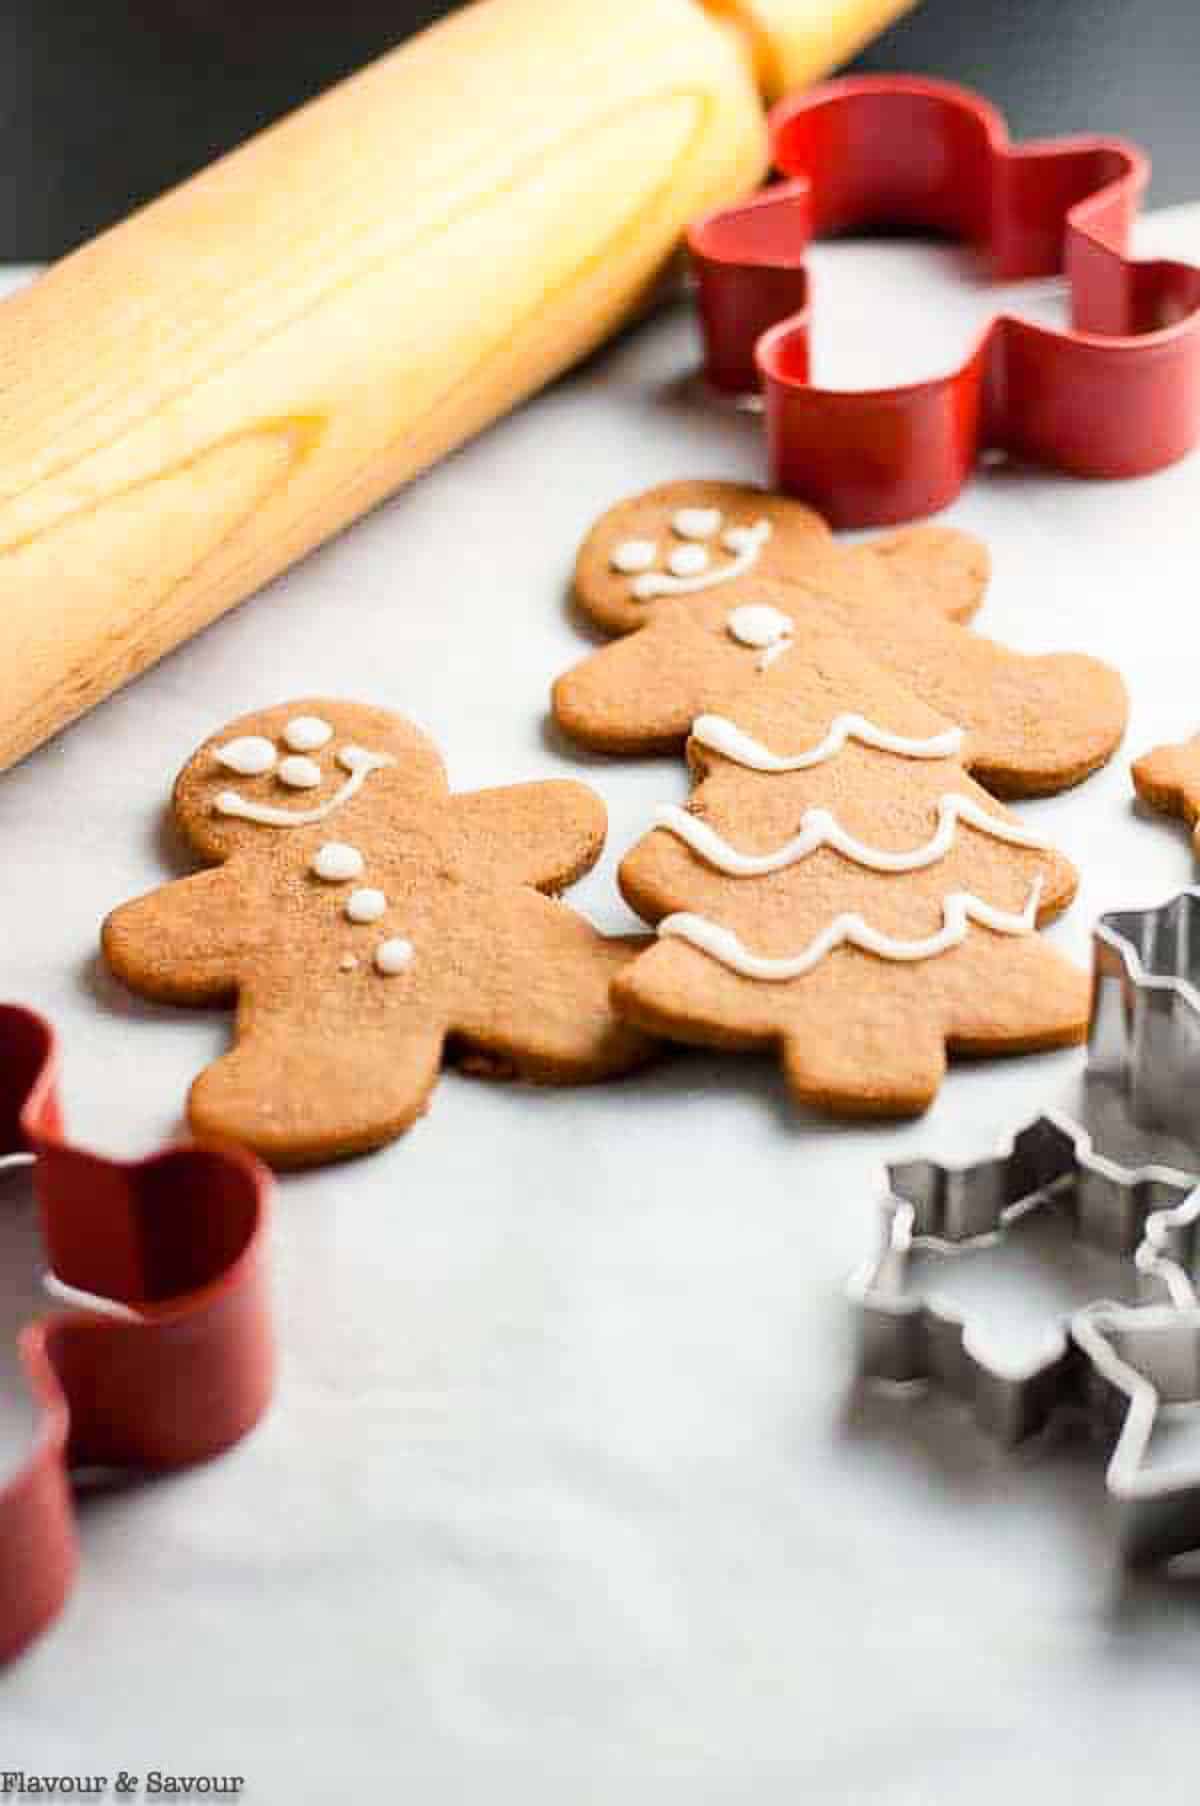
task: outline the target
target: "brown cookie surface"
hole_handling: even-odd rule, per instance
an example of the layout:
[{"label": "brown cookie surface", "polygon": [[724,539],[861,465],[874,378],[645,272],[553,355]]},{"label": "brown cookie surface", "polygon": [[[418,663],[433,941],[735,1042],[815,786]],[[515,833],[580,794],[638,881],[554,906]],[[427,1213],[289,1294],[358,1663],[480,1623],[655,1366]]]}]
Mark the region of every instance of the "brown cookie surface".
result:
[{"label": "brown cookie surface", "polygon": [[205,742],[176,780],[173,812],[189,845],[214,867],[116,909],[103,926],[103,950],[115,974],[143,995],[178,1003],[237,1003],[235,1047],[196,1080],[188,1103],[197,1134],[245,1143],[280,1167],[304,1165],[368,1150],[402,1133],[425,1109],[449,1039],[490,1069],[551,1083],[588,1081],[631,1069],[650,1056],[646,1037],[611,1014],[608,987],[641,942],[604,937],[552,895],[588,870],[603,849],[605,806],[586,785],[558,780],[452,795],[437,751],[411,724],[383,710],[320,698],[248,714]]},{"label": "brown cookie surface", "polygon": [[572,738],[597,750],[629,753],[666,750],[682,743],[696,714],[725,708],[762,669],[813,634],[841,631],[939,712],[970,731],[970,769],[999,796],[1052,793],[1079,781],[1109,758],[1124,732],[1127,704],[1122,680],[1110,668],[1082,654],[1022,655],[965,628],[986,588],[989,557],[979,541],[949,528],[922,527],[849,546],[834,541],[824,521],[801,504],[741,485],[697,482],[666,485],[615,507],[590,533],[577,559],[576,596],[585,613],[622,639],[597,651],[559,679],[552,694],[555,718]]},{"label": "brown cookie surface", "polygon": [[621,891],[661,937],[613,984],[617,1009],[646,1030],[705,1046],[778,1048],[796,1100],[846,1116],[910,1114],[933,1101],[949,1054],[1024,1052],[1073,1044],[1086,1035],[1090,982],[1034,931],[1070,903],[1077,880],[1070,864],[968,777],[959,758],[963,738],[955,727],[837,633],[811,634],[737,696],[737,715],[700,717],[688,749],[696,787],[687,811],[668,806],[620,867]]},{"label": "brown cookie surface", "polygon": [[1146,804],[1163,814],[1180,818],[1194,831],[1193,840],[1196,851],[1200,855],[1200,735],[1187,741],[1156,747],[1135,761],[1131,769],[1136,792]]}]

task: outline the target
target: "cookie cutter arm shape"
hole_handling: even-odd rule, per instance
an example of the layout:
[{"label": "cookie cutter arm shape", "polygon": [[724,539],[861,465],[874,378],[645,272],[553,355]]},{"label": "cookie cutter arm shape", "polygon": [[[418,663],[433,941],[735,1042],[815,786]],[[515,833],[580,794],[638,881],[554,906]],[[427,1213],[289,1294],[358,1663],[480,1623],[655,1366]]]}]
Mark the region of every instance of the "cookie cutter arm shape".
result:
[{"label": "cookie cutter arm shape", "polygon": [[64,1143],[57,1084],[58,1056],[54,1033],[40,1016],[13,1006],[0,1006],[0,1154],[29,1153],[48,1267],[62,1283],[111,1303],[111,1310],[66,1310],[43,1317],[22,1331],[20,1347],[38,1414],[32,1449],[23,1466],[0,1489],[0,1662],[13,1656],[56,1615],[70,1589],[78,1554],[68,1475],[72,1467],[172,1468],[210,1458],[232,1445],[258,1421],[270,1398],[274,1367],[264,1233],[272,1181],[258,1161],[236,1151],[177,1146],[132,1163],[113,1162]]},{"label": "cookie cutter arm shape", "polygon": [[[771,114],[772,161],[786,180],[739,205],[701,217],[689,233],[709,377],[721,389],[748,392],[762,386],[770,467],[774,486],[810,501],[839,526],[882,524],[936,511],[957,495],[981,450],[994,447],[1086,477],[1124,477],[1153,471],[1182,457],[1200,435],[1200,269],[1174,261],[1133,262],[1125,253],[1149,171],[1148,159],[1120,138],[1076,137],[1011,146],[1002,116],[980,96],[953,84],[908,77],[858,77],[833,81],[779,104]],[[809,384],[810,287],[803,254],[814,235],[873,225],[912,227],[960,236],[979,248],[1001,281],[1064,273],[1071,291],[1072,329],[1056,330],[1003,314],[991,322],[964,363],[943,378],[857,393],[822,389]]]}]

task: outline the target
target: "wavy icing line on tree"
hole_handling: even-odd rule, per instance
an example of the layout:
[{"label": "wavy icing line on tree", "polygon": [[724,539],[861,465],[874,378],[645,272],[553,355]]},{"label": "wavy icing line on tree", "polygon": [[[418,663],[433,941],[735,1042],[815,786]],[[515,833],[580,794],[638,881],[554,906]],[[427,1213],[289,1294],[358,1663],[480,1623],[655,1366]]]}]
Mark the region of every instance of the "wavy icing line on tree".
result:
[{"label": "wavy icing line on tree", "polygon": [[1020,913],[1008,912],[987,903],[970,892],[952,892],[942,901],[943,925],[938,933],[920,940],[900,941],[874,928],[856,913],[842,913],[801,952],[793,956],[769,957],[752,953],[734,932],[700,915],[684,912],[669,915],[658,926],[659,937],[681,939],[738,974],[757,981],[786,982],[805,976],[832,952],[846,944],[893,962],[914,963],[934,958],[964,943],[971,921],[1005,935],[1024,936],[1034,932],[1043,879],[1034,878],[1025,907]]},{"label": "wavy icing line on tree", "polygon": [[955,757],[961,750],[965,734],[959,726],[925,738],[910,738],[877,727],[864,716],[848,713],[836,716],[824,738],[815,747],[797,755],[777,755],[726,718],[715,714],[702,714],[694,720],[690,735],[694,741],[749,769],[770,773],[784,773],[809,769],[839,754],[851,739],[870,748],[909,758],[931,760]]},{"label": "wavy icing line on tree", "polygon": [[624,540],[613,547],[609,560],[612,570],[624,575],[633,575],[631,591],[637,600],[652,600],[656,597],[697,593],[738,579],[752,570],[772,532],[771,522],[766,517],[747,525],[731,525],[721,536],[722,547],[732,555],[725,564],[711,566],[706,550],[698,541],[716,534],[721,525],[720,511],[682,509],[673,517],[673,530],[688,543],[669,553],[666,572],[649,568],[658,551],[653,541],[639,538]]},{"label": "wavy icing line on tree", "polygon": [[927,842],[908,851],[888,851],[865,844],[843,829],[831,811],[814,807],[802,813],[800,833],[775,850],[762,854],[745,854],[734,847],[705,822],[677,805],[661,805],[655,812],[655,825],[677,836],[716,870],[735,877],[757,877],[784,870],[827,846],[860,866],[883,873],[904,873],[922,869],[943,859],[955,843],[959,820],[1003,842],[1040,851],[1049,851],[1047,842],[1017,824],[989,812],[961,793],[946,793],[937,803],[938,829]]},{"label": "wavy icing line on tree", "polygon": [[395,764],[394,757],[349,744],[337,753],[337,763],[350,774],[336,792],[323,803],[306,810],[289,810],[247,799],[234,790],[223,791],[214,799],[213,810],[220,815],[242,819],[268,826],[290,827],[312,825],[325,819],[357,793],[372,772]]}]

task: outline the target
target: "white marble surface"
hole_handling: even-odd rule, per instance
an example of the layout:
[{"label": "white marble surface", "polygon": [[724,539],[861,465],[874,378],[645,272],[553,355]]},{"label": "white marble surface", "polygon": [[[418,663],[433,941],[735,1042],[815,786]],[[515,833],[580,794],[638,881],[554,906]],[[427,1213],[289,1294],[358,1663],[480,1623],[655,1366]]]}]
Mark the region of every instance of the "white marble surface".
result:
[{"label": "white marble surface", "polygon": [[[258,1435],[217,1465],[86,1507],[83,1578],[64,1620],[0,1682],[0,1767],[242,1773],[248,1800],[581,1801],[1004,1803],[1021,1796],[1174,1805],[1196,1797],[1187,1759],[1200,1637],[1200,1591],[1185,1579],[1126,1582],[1112,1561],[1098,1464],[1076,1451],[1006,1457],[944,1405],[853,1400],[843,1280],[871,1244],[876,1165],[907,1150],[970,1158],[1043,1106],[1072,1099],[1082,1053],[960,1069],[920,1126],[854,1131],[794,1117],[767,1063],[685,1059],[631,1085],[559,1095],[445,1078],[429,1118],[390,1152],[282,1185],[274,1233],[283,1376],[276,1409]],[[113,1150],[132,1151],[174,1130],[188,1078],[226,1042],[226,1019],[138,1004],[97,969],[96,928],[106,909],[176,870],[161,814],[172,773],[214,724],[261,703],[325,689],[407,710],[440,741],[458,787],[586,770],[611,807],[610,854],[575,896],[606,927],[625,924],[612,869],[657,802],[685,794],[678,763],[580,761],[544,725],[550,679],[587,649],[562,594],[576,539],[620,493],[681,474],[757,474],[757,439],[747,417],[707,406],[685,379],[695,355],[686,318],[646,327],[466,451],[0,780],[4,856],[0,991],[43,1007],[63,1029],[71,1127]],[[990,538],[997,567],[985,627],[1024,648],[1084,647],[1119,664],[1133,691],[1130,751],[1195,729],[1200,459],[1147,481],[1108,487],[1004,468],[981,475],[947,517]],[[819,252],[823,372],[869,382],[938,368],[995,300],[949,251],[875,244]],[[1082,959],[1099,909],[1160,900],[1192,875],[1186,835],[1134,813],[1124,755],[1080,792],[1026,809],[1083,868],[1081,898],[1055,936]],[[13,1188],[0,1195],[6,1321],[12,1319],[31,1253]],[[1154,245],[1200,259],[1200,208],[1155,220]]]}]

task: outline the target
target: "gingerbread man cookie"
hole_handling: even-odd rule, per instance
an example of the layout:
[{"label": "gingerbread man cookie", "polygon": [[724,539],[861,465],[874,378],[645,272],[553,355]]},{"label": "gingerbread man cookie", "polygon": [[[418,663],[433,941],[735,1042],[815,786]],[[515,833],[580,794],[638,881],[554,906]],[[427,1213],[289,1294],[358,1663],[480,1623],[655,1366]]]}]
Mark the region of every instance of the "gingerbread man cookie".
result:
[{"label": "gingerbread man cookie", "polygon": [[654,827],[621,864],[620,887],[633,908],[658,929],[658,942],[617,976],[612,993],[618,1010],[643,1029],[696,1044],[735,1049],[777,1047],[796,1101],[848,1116],[911,1114],[930,1104],[944,1075],[947,1054],[1012,1053],[1065,1046],[1086,1037],[1090,981],[1034,931],[1068,905],[1077,884],[1072,866],[966,775],[974,733],[931,709],[837,632],[809,627],[786,664],[778,660],[738,696],[736,716],[700,715],[688,747],[696,789],[687,810],[664,805]]},{"label": "gingerbread man cookie", "polygon": [[625,637],[591,655],[557,682],[552,700],[557,721],[575,740],[600,751],[659,751],[682,744],[697,714],[725,710],[745,684],[788,657],[810,632],[840,630],[936,709],[971,730],[971,770],[997,795],[1035,795],[1057,791],[1082,779],[1109,758],[1124,732],[1127,696],[1116,672],[1082,655],[1022,656],[962,626],[979,605],[988,577],[987,551],[976,539],[951,529],[920,527],[852,546],[835,542],[825,522],[802,504],[740,485],[710,482],[668,484],[615,507],[594,528],[579,553],[574,587],[582,608],[606,630]]},{"label": "gingerbread man cookie", "polygon": [[299,1166],[368,1150],[403,1132],[425,1108],[448,1042],[493,1067],[545,1082],[587,1081],[630,1070],[650,1054],[645,1036],[614,1019],[608,1000],[610,982],[643,941],[605,938],[552,895],[591,868],[603,845],[607,817],[599,797],[578,782],[551,781],[452,795],[435,748],[408,722],[377,708],[318,699],[268,709],[237,721],[198,749],[175,782],[174,814],[189,845],[213,868],[118,908],[103,926],[103,948],[114,973],[144,996],[187,1004],[237,1002],[236,1045],[194,1082],[188,1112],[197,1134],[242,1141],[279,1166]]},{"label": "gingerbread man cookie", "polygon": [[1137,793],[1147,805],[1164,814],[1181,818],[1193,831],[1193,846],[1200,856],[1200,735],[1187,741],[1156,747],[1133,763],[1132,774]]}]

